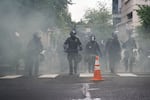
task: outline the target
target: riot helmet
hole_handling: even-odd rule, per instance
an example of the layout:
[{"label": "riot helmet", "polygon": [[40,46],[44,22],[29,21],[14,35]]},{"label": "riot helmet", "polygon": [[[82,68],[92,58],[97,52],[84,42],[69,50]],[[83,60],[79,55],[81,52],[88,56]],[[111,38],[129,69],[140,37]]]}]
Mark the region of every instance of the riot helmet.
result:
[{"label": "riot helmet", "polygon": [[36,39],[41,39],[40,33],[39,32],[35,32],[33,35],[33,38]]},{"label": "riot helmet", "polygon": [[112,36],[114,39],[118,39],[118,38],[117,34],[113,32],[112,35]]},{"label": "riot helmet", "polygon": [[91,35],[90,38],[91,41],[95,41],[96,39],[95,35]]},{"label": "riot helmet", "polygon": [[75,36],[76,35],[76,31],[74,30],[73,29],[70,33],[70,36]]}]

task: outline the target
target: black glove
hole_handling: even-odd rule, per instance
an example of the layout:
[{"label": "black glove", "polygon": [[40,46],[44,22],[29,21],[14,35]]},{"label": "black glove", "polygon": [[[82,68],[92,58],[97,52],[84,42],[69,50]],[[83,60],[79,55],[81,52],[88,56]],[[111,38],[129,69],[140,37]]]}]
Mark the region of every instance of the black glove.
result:
[{"label": "black glove", "polygon": [[67,45],[62,46],[64,47],[64,52],[67,52],[67,48],[68,50]]}]

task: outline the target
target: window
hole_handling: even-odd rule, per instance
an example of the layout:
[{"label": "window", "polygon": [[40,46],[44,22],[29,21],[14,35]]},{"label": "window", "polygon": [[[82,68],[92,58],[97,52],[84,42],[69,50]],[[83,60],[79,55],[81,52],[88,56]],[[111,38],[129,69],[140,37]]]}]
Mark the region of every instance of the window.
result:
[{"label": "window", "polygon": [[131,12],[127,14],[127,18],[130,19],[132,19],[133,15],[133,13]]}]

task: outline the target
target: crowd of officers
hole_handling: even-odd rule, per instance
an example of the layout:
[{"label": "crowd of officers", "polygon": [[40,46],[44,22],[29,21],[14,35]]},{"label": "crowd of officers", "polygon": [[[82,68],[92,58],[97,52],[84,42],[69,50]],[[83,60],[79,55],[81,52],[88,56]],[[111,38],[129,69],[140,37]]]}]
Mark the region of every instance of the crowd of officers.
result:
[{"label": "crowd of officers", "polygon": [[[101,41],[101,43],[98,43],[96,39],[96,36],[93,34],[90,35],[89,40],[86,45],[84,49],[79,38],[75,35],[78,33],[74,30],[73,29],[70,33],[70,35],[64,42],[64,50],[67,54],[67,56],[69,67],[69,75],[78,74],[78,65],[81,61],[83,57],[84,61],[88,64],[87,68],[89,73],[91,73],[94,71],[95,57],[98,56],[103,59],[105,60],[105,66],[101,65],[104,67],[108,67],[110,72],[113,73],[117,72],[116,71],[116,67],[119,66],[120,60],[121,60],[121,56],[122,48],[126,51],[124,51],[124,56],[123,61],[125,66],[125,70],[131,72],[133,71],[133,66],[135,58],[134,56],[137,55],[134,53],[134,49],[136,49],[136,43],[134,39],[130,36],[126,42],[125,41],[121,47],[121,45],[118,39],[118,37],[116,33],[112,33],[112,37],[110,38],[104,43],[104,41]],[[39,36],[38,37],[38,33],[36,33],[33,35],[33,39],[28,43],[27,50],[26,61],[25,74],[28,76],[36,76],[38,75],[39,67],[39,58],[43,57],[42,54],[43,48],[42,43]],[[84,51],[85,53],[84,57],[82,56],[81,55],[80,51]]]},{"label": "crowd of officers", "polygon": [[74,30],[70,32],[70,37],[68,37],[64,43],[64,49],[67,54],[68,54],[67,59],[68,57],[69,67],[69,72],[72,76],[72,74],[77,74],[78,64],[80,62],[81,58],[84,58],[84,60],[88,65],[88,72],[91,73],[94,71],[95,58],[96,56],[100,56],[100,58],[102,58],[105,63],[103,66],[104,67],[108,67],[110,72],[113,73],[114,73],[117,71],[117,67],[121,66],[120,65],[120,62],[122,58],[121,52],[122,54],[122,49],[124,49],[123,55],[124,53],[123,62],[125,67],[125,71],[128,72],[132,72],[133,70],[134,62],[135,64],[136,53],[137,52],[133,51],[137,49],[135,40],[131,36],[131,34],[129,34],[128,40],[121,44],[120,43],[118,39],[118,37],[116,33],[112,33],[112,37],[108,39],[106,43],[103,42],[105,41],[101,41],[101,43],[98,43],[94,34],[91,34],[89,38],[89,40],[86,45],[84,49],[83,49],[85,53],[84,57],[81,57],[81,54],[78,52],[82,50],[82,45],[79,39],[76,35],[76,30],[75,32]]}]

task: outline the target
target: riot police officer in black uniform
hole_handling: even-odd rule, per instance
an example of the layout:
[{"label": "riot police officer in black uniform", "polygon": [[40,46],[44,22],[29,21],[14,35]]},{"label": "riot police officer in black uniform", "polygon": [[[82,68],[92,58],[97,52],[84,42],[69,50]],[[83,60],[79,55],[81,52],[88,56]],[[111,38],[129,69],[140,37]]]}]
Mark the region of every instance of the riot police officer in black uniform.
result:
[{"label": "riot police officer in black uniform", "polygon": [[119,64],[121,59],[121,48],[120,43],[118,39],[118,37],[116,33],[112,33],[112,38],[108,39],[107,43],[106,44],[106,53],[108,56],[109,67],[111,72],[111,73],[115,73],[116,69],[116,68]]},{"label": "riot police officer in black uniform", "polygon": [[76,37],[76,31],[74,30],[70,32],[70,37],[68,37],[64,43],[64,48],[65,52],[69,53],[68,54],[67,58],[69,63],[69,73],[70,75],[77,74],[77,68],[79,61],[79,55],[78,51],[81,51],[82,50],[82,46],[80,41],[78,37]]},{"label": "riot police officer in black uniform", "polygon": [[39,64],[40,54],[43,50],[43,46],[41,41],[41,37],[40,37],[38,32],[37,32],[33,34],[33,36],[32,40],[28,43],[27,47],[27,51],[26,54],[27,52],[26,57],[26,65],[25,72],[26,70],[25,74],[30,77],[37,76],[38,76],[39,68]]},{"label": "riot police officer in black uniform", "polygon": [[136,41],[135,40],[132,36],[134,34],[130,33],[129,34],[128,40],[123,44],[124,50],[125,48],[124,55],[125,56],[123,60],[124,60],[125,70],[126,71],[133,72],[133,66],[135,62],[136,58],[137,52],[133,51],[136,49],[137,49]]},{"label": "riot police officer in black uniform", "polygon": [[96,39],[95,35],[91,35],[90,37],[90,41],[86,44],[86,49],[85,50],[87,59],[86,57],[88,65],[88,71],[89,73],[93,72],[94,68],[95,58],[96,56],[100,56],[101,58],[102,55],[99,45],[96,40]]}]

